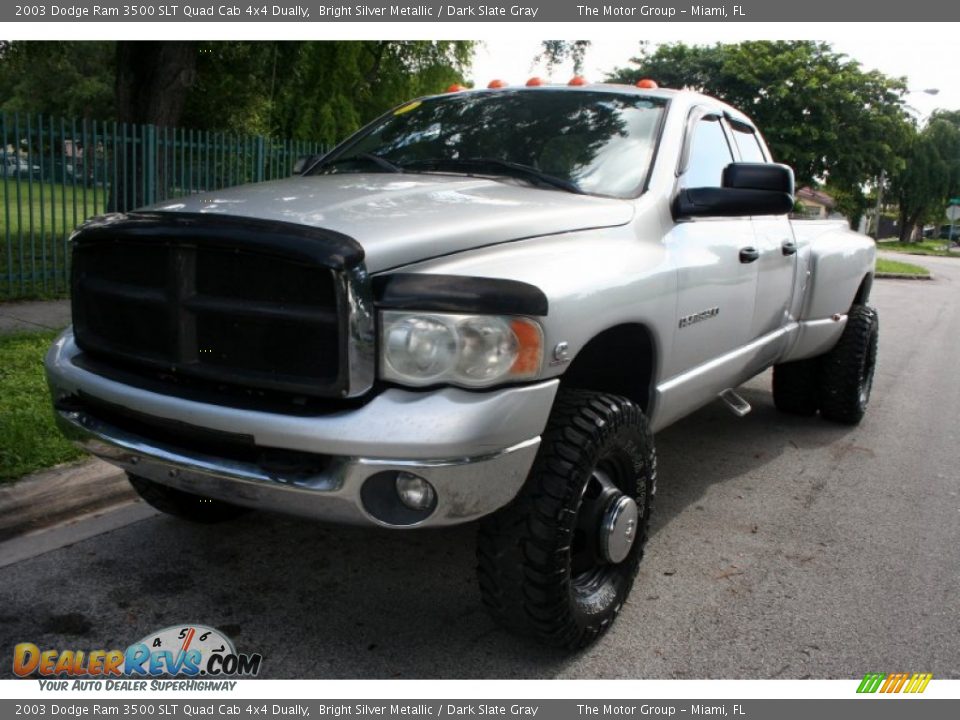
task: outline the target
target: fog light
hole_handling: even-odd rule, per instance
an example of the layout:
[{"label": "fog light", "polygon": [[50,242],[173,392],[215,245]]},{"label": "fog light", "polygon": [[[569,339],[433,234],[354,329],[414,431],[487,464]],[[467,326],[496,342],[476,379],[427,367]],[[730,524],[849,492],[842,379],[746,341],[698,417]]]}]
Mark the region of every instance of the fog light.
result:
[{"label": "fog light", "polygon": [[398,497],[404,505],[413,510],[426,510],[434,504],[436,497],[435,489],[424,479],[408,472],[398,472],[395,483]]}]

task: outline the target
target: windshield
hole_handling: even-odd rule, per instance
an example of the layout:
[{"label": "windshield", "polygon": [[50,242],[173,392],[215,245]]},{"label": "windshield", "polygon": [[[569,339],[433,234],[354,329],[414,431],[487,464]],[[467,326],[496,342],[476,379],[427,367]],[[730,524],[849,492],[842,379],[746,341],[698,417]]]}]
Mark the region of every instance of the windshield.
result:
[{"label": "windshield", "polygon": [[496,176],[503,175],[553,188],[616,197],[637,196],[645,180],[666,101],[657,98],[600,92],[541,89],[534,91],[510,90],[455,94],[410,102],[382,118],[329,155],[310,174],[357,172],[448,172]]}]

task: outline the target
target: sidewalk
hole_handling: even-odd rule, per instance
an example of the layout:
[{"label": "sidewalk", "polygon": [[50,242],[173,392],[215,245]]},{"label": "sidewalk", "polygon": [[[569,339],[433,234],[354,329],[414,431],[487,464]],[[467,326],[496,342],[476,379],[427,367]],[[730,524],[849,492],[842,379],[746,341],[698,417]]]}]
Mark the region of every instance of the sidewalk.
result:
[{"label": "sidewalk", "polygon": [[52,300],[50,301],[29,301],[0,303],[0,334],[7,334],[17,332],[42,330],[46,329],[57,330],[62,329],[70,323],[71,313],[69,300]]}]

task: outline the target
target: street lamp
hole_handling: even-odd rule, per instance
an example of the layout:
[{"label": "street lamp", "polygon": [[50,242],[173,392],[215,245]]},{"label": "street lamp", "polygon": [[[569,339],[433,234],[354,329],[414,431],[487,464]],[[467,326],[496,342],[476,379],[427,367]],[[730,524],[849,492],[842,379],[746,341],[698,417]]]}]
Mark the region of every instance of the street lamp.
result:
[{"label": "street lamp", "polygon": [[[879,240],[881,217],[882,193],[883,184],[885,179],[885,170],[882,169],[878,180],[877,191],[877,199],[875,215],[876,215],[876,224],[874,236],[875,241]],[[933,96],[939,95],[939,88],[924,88],[926,89],[907,90],[906,95],[912,94],[921,93]],[[924,117],[918,109],[904,103],[904,107],[915,112],[921,121]]]}]

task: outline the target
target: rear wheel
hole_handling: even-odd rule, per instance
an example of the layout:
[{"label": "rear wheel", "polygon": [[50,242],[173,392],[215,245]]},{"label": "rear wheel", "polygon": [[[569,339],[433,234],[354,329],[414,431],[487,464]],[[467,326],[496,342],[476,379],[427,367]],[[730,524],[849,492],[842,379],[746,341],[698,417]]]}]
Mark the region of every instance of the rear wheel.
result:
[{"label": "rear wheel", "polygon": [[867,305],[853,305],[841,338],[833,349],[823,356],[820,364],[819,399],[821,415],[826,419],[845,424],[857,424],[862,419],[869,401],[876,365],[879,321],[877,311]]},{"label": "rear wheel", "polygon": [[157,483],[144,477],[128,474],[129,481],[140,497],[157,510],[193,522],[211,524],[233,519],[246,512],[246,509],[218,500],[190,493]]},{"label": "rear wheel", "polygon": [[533,636],[548,644],[574,649],[586,646],[602,635],[617,616],[631,589],[643,553],[656,484],[656,460],[652,436],[641,409],[625,397],[571,389],[559,394],[531,475],[512,504],[481,522],[478,539],[478,570],[482,599],[495,619],[510,630]]}]

